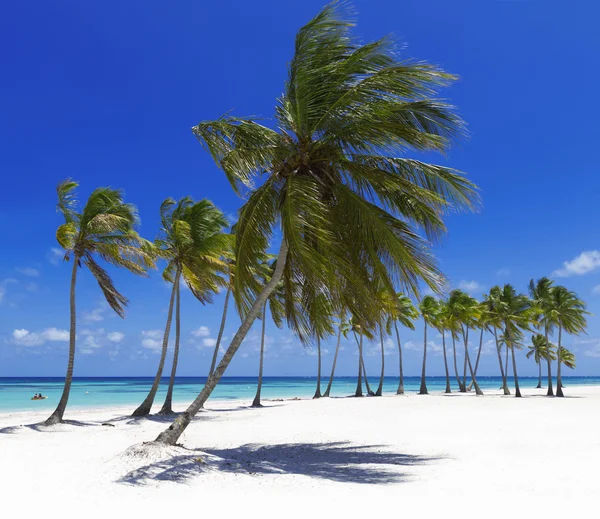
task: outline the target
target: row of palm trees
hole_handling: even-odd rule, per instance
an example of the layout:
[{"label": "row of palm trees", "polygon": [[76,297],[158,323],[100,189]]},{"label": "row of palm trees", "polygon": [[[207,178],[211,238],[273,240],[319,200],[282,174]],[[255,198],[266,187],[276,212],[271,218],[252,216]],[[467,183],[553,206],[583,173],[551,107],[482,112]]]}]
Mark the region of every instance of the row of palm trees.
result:
[{"label": "row of palm trees", "polygon": [[[284,90],[276,104],[273,128],[258,123],[254,118],[226,115],[216,120],[200,122],[192,131],[243,200],[234,232],[228,232],[222,215],[209,201],[166,200],[161,207],[162,233],[154,244],[139,237],[135,207],[124,202],[121,192],[106,188],[97,189],[80,211],[73,196],[76,184],[69,180],[58,187],[59,208],[65,219],[56,236],[73,266],[70,305],[70,347],[66,383],[61,401],[47,423],[61,422],[67,404],[75,354],[76,324],[75,286],[78,267],[88,266],[112,308],[122,317],[127,301],[97,262],[98,258],[142,276],[159,261],[166,261],[163,278],[173,284],[159,365],[152,389],[133,415],[149,414],[164,366],[173,312],[175,308],[175,348],[178,352],[180,321],[180,284],[182,279],[200,302],[208,302],[217,289],[226,289],[225,307],[208,379],[194,401],[155,440],[173,446],[214,390],[257,317],[265,322],[267,305],[276,322],[285,322],[304,344],[319,344],[331,335],[352,334],[359,349],[359,386],[365,370],[362,355],[363,338],[389,335],[392,328],[398,337],[401,375],[402,359],[397,323],[412,327],[416,312],[409,298],[418,300],[422,284],[439,294],[445,284],[430,245],[446,231],[444,216],[450,212],[471,211],[480,204],[476,186],[458,170],[406,157],[409,152],[444,152],[466,133],[463,120],[437,93],[457,78],[438,67],[396,55],[389,37],[361,45],[352,34],[354,23],[344,16],[346,2],[332,2],[298,32]],[[473,386],[480,391],[468,352],[468,334],[483,322],[467,295],[453,291],[445,305],[453,310],[448,316],[433,298],[422,298],[419,308],[427,329],[432,327],[450,332],[452,343],[461,338]],[[508,285],[490,294],[488,329],[493,329],[500,344],[513,351],[520,343],[533,313],[531,301]],[[230,297],[242,323],[218,360]],[[546,338],[558,325],[560,357],[562,329],[573,334],[576,325],[566,324],[563,317],[537,316]],[[173,359],[168,395],[162,410],[170,413],[173,382],[177,367],[177,352]],[[266,256],[276,232],[281,235],[275,257]],[[455,364],[455,374],[462,390],[467,388],[466,366],[461,380]],[[427,340],[425,336],[423,367],[425,372]],[[349,325],[335,325],[350,315]],[[381,393],[383,377],[374,393]],[[402,375],[398,392],[404,391]],[[385,361],[382,349],[382,376]],[[260,406],[260,387],[256,403]]]}]

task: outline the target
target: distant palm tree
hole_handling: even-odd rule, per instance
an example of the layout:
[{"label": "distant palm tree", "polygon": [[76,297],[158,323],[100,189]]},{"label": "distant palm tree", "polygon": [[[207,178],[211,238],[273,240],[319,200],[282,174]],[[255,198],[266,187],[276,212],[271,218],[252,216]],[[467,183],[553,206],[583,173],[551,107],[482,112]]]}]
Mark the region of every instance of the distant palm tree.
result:
[{"label": "distant palm tree", "polygon": [[136,209],[133,205],[124,203],[122,191],[106,188],[98,188],[93,191],[82,210],[78,212],[77,202],[73,191],[78,187],[78,183],[69,179],[62,182],[57,186],[58,203],[57,207],[64,217],[65,223],[59,226],[56,232],[57,241],[65,251],[64,259],[73,262],[70,289],[70,332],[68,364],[62,396],[56,409],[45,422],[46,426],[62,422],[69,397],[73,374],[76,340],[76,283],[78,268],[84,265],[88,268],[98,283],[108,304],[123,319],[128,300],[116,289],[110,276],[97,262],[99,258],[115,266],[124,268],[135,274],[145,276],[147,269],[154,267],[155,255],[152,244],[141,238],[134,229],[139,222]]},{"label": "distant palm tree", "polygon": [[541,365],[542,361],[549,361],[556,360],[554,353],[553,345],[547,341],[544,335],[540,334],[535,334],[532,338],[532,343],[528,346],[529,350],[526,355],[527,359],[533,357],[538,367],[539,371],[537,388],[542,388],[542,380]]},{"label": "distant palm tree", "polygon": [[345,337],[347,333],[350,329],[350,325],[342,316],[338,325],[338,330],[336,347],[332,365],[331,375],[325,392],[324,391],[323,397],[329,397],[330,395],[332,385],[334,378],[335,370],[340,347],[342,333]]},{"label": "distant palm tree", "polygon": [[[535,282],[532,278],[529,283],[529,295],[537,309],[536,316],[542,328],[543,326],[545,342],[549,343],[549,334],[554,330],[554,325],[549,318],[549,314],[552,304],[552,299],[553,281],[546,277],[542,277]],[[552,373],[552,358],[546,357],[547,367],[547,376],[548,383],[547,396],[554,396],[553,390]]]},{"label": "distant palm tree", "polygon": [[428,295],[422,299],[419,305],[419,310],[424,322],[424,343],[422,367],[421,380],[419,394],[428,394],[426,382],[426,369],[427,347],[427,330],[428,326],[435,327],[436,317],[439,307],[438,303],[434,297]]},{"label": "distant palm tree", "polygon": [[414,321],[419,317],[418,311],[412,302],[410,298],[402,293],[398,293],[396,296],[390,317],[393,323],[398,346],[399,360],[399,384],[397,390],[397,394],[400,395],[404,394],[403,354],[399,331],[398,330],[398,322],[405,327],[411,330],[415,329]]},{"label": "distant palm tree", "polygon": [[[193,129],[237,192],[244,189],[247,200],[239,212],[236,233],[236,270],[234,295],[250,308],[220,363],[190,407],[157,440],[173,445],[214,389],[276,284],[284,278],[286,298],[295,300],[296,292],[288,286],[295,280],[300,285],[312,285],[314,294],[324,294],[334,309],[344,308],[372,329],[381,319],[384,308],[373,302],[375,287],[383,284],[392,289],[395,280],[408,293],[417,294],[420,280],[437,290],[441,277],[427,242],[417,232],[422,228],[429,239],[444,233],[443,213],[471,208],[477,198],[475,186],[454,170],[406,158],[407,150],[442,151],[464,133],[464,125],[450,106],[436,98],[437,91],[455,78],[431,64],[397,59],[387,38],[360,46],[350,31],[355,23],[340,18],[343,5],[333,2],[298,32],[284,92],[276,104],[276,131],[248,118],[226,116],[214,121],[203,121]],[[250,269],[259,254],[266,250],[276,225],[282,230],[277,267],[271,282],[258,294],[250,288]],[[295,319],[287,304],[286,319]],[[294,311],[305,312],[300,305]]]},{"label": "distant palm tree", "polygon": [[[586,306],[584,302],[578,298],[576,294],[561,286],[555,286],[551,292],[551,305],[548,314],[548,320],[558,328],[557,359],[563,359],[561,352],[562,346],[562,331],[564,330],[570,334],[575,334],[584,332],[587,325],[586,315],[590,314],[585,310]],[[562,362],[559,360],[557,370],[557,386],[556,397],[563,397],[561,371],[561,366]]]},{"label": "distant palm tree", "polygon": [[518,379],[515,350],[521,347],[523,335],[523,331],[530,329],[533,322],[534,324],[535,310],[530,299],[523,294],[518,294],[512,285],[506,283],[500,292],[497,309],[498,314],[502,322],[503,330],[503,334],[500,339],[511,352],[515,385],[515,397],[521,397]]},{"label": "distant palm tree", "polygon": [[486,326],[490,330],[494,337],[499,364],[502,380],[502,388],[505,395],[510,395],[507,381],[508,373],[503,364],[501,353],[502,351],[502,342],[499,340],[498,329],[502,327],[503,323],[500,311],[500,302],[502,291],[499,286],[493,286],[490,290],[489,294],[484,294],[483,299],[485,322]]},{"label": "distant palm tree", "polygon": [[[475,321],[475,327],[479,328],[480,332],[479,345],[475,365],[473,373],[476,378],[481,355],[483,346],[483,341],[484,333],[487,328],[487,311],[485,303],[479,303],[479,307],[477,311],[477,317]],[[474,380],[472,379],[466,391],[470,391],[474,384]]]},{"label": "distant palm tree", "polygon": [[161,228],[159,236],[155,241],[155,245],[161,258],[166,260],[167,264],[163,272],[163,279],[173,285],[167,316],[160,358],[156,374],[149,392],[144,400],[131,415],[135,417],[147,416],[150,412],[160,384],[166,358],[175,298],[177,299],[176,322],[176,333],[173,360],[169,384],[165,400],[159,414],[171,414],[174,383],[178,362],[180,333],[179,314],[179,294],[181,278],[185,281],[193,295],[203,304],[212,301],[212,296],[225,282],[220,274],[227,273],[227,265],[222,258],[231,242],[231,236],[222,232],[228,225],[223,213],[207,200],[194,201],[188,196],[176,201],[171,198],[166,198],[160,206]]},{"label": "distant palm tree", "polygon": [[438,303],[438,310],[435,321],[435,326],[442,336],[442,341],[444,362],[446,383],[445,393],[451,393],[451,386],[447,358],[447,353],[445,339],[445,332],[450,329],[450,316],[448,307],[445,301],[440,300]]}]

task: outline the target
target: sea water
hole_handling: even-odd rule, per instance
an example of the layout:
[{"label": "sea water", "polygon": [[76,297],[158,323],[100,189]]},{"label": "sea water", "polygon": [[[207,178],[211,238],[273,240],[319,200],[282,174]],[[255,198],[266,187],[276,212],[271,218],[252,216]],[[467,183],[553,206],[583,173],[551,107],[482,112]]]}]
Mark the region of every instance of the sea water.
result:
[{"label": "sea water", "polygon": [[[69,401],[69,407],[87,408],[111,406],[131,406],[132,410],[143,401],[153,382],[153,377],[81,377],[73,379]],[[44,409],[51,411],[57,405],[62,392],[64,379],[43,377],[0,378],[0,412],[37,410]],[[262,399],[310,398],[315,394],[317,377],[263,377]],[[256,377],[223,377],[211,395],[211,400],[253,400],[256,390]],[[178,377],[175,381],[173,402],[176,408],[192,401],[199,392],[206,381],[206,377]],[[356,377],[335,377],[330,396],[348,396],[354,394],[357,382]],[[600,385],[600,377],[563,377],[563,384],[567,387],[577,385]],[[427,377],[427,385],[430,392],[443,392],[445,388],[445,377]],[[501,377],[480,377],[478,382],[482,389],[500,389]],[[395,394],[398,384],[398,377],[385,377],[383,393]],[[405,377],[405,391],[409,393],[419,391],[420,377]],[[155,399],[156,410],[163,404],[169,379],[164,378]],[[537,377],[518,378],[522,388],[531,388],[537,385]],[[379,377],[371,377],[369,382],[373,391],[377,389]],[[42,393],[48,399],[37,401],[30,400],[35,393]],[[326,389],[328,378],[323,377],[321,387],[322,393]],[[453,391],[457,390],[456,379],[451,379]],[[509,376],[509,384],[512,390],[513,382]]]}]

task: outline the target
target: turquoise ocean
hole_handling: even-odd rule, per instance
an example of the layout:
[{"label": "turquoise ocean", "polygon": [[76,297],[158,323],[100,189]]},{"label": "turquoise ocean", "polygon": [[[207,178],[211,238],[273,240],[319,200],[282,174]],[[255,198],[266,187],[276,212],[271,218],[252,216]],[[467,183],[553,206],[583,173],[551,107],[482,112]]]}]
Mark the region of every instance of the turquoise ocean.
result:
[{"label": "turquoise ocean", "polygon": [[[69,401],[69,407],[86,408],[116,406],[137,406],[145,397],[153,381],[153,377],[103,377],[83,378],[74,378]],[[64,378],[38,377],[6,378],[0,377],[0,412],[31,411],[44,409],[51,410],[56,406],[61,395]],[[296,398],[312,397],[316,387],[316,377],[265,377],[263,381],[262,395],[263,399]],[[211,400],[248,400],[253,398],[256,390],[256,377],[223,377],[211,396]],[[174,407],[181,406],[193,400],[202,387],[206,379],[202,377],[177,377],[174,390]],[[356,377],[336,377],[332,387],[331,396],[348,396],[353,394],[356,386]],[[562,382],[566,387],[578,385],[600,385],[600,377],[565,377]],[[501,383],[500,377],[478,377],[478,381],[483,390],[500,388]],[[430,392],[442,392],[445,387],[445,377],[427,377],[427,384]],[[409,393],[419,391],[420,377],[405,377],[405,391]],[[398,383],[398,377],[385,377],[384,393],[395,394]],[[162,405],[169,379],[163,379],[155,401],[156,411]],[[522,388],[531,388],[537,386],[537,378],[523,377],[518,379]],[[31,396],[40,392],[49,398],[41,401],[32,401]],[[372,390],[376,390],[378,383],[378,376],[369,379]],[[322,379],[322,391],[325,391],[329,377]],[[454,391],[456,387],[456,381],[452,380]],[[512,379],[508,379],[512,389]]]}]

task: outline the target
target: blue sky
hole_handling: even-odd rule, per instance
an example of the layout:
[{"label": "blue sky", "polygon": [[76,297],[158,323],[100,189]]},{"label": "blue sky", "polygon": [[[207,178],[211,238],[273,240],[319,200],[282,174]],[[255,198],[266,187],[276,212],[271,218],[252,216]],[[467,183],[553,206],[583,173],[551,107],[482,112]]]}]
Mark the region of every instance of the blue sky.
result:
[{"label": "blue sky", "polygon": [[[230,215],[241,205],[218,169],[191,134],[190,126],[230,110],[239,115],[272,116],[275,98],[282,93],[295,32],[321,8],[324,0],[231,2],[161,1],[49,2],[34,1],[5,3],[0,18],[0,63],[3,79],[0,83],[2,202],[0,209],[2,252],[0,259],[0,376],[63,376],[67,349],[69,268],[56,253],[54,233],[61,220],[55,209],[55,185],[68,176],[80,181],[82,199],[101,184],[125,189],[126,198],[140,208],[142,235],[153,239],[157,232],[159,203],[167,196],[209,198]],[[600,191],[595,150],[600,107],[595,101],[600,74],[596,62],[600,39],[596,26],[600,8],[595,2],[468,0],[356,0],[359,38],[368,41],[392,32],[405,45],[403,55],[439,64],[462,79],[445,92],[469,124],[471,138],[437,161],[463,170],[481,187],[484,205],[479,214],[450,216],[448,234],[436,248],[442,268],[453,284],[479,296],[494,284],[509,282],[524,291],[529,278],[551,275],[587,300],[591,313],[600,314],[600,244],[598,240],[597,202]],[[79,331],[75,375],[153,375],[157,366],[157,338],[165,320],[169,291],[157,271],[147,280],[114,271],[115,281],[131,301],[126,321],[121,320],[106,307],[90,274],[85,272],[78,285]],[[205,375],[224,300],[220,295],[212,306],[202,307],[186,292],[182,299],[183,340],[180,375]],[[268,324],[265,375],[314,375],[316,368],[315,351],[304,350],[289,332]],[[564,340],[578,355],[578,375],[600,375],[600,327],[597,316],[590,316],[588,335]],[[226,374],[251,375],[257,372],[258,322]],[[416,332],[405,331],[407,375],[419,373],[422,330],[419,324]],[[344,341],[338,365],[340,374],[355,375],[356,346]],[[429,374],[443,374],[439,337],[432,336]],[[497,362],[489,343],[482,358],[481,374],[497,375]],[[378,373],[379,361],[375,344],[367,354],[368,370]],[[536,374],[535,364],[519,357],[520,375]],[[389,375],[397,375],[395,346],[389,346]],[[325,344],[324,370],[330,369],[334,343]],[[239,321],[232,313],[225,334],[231,338]]]}]

